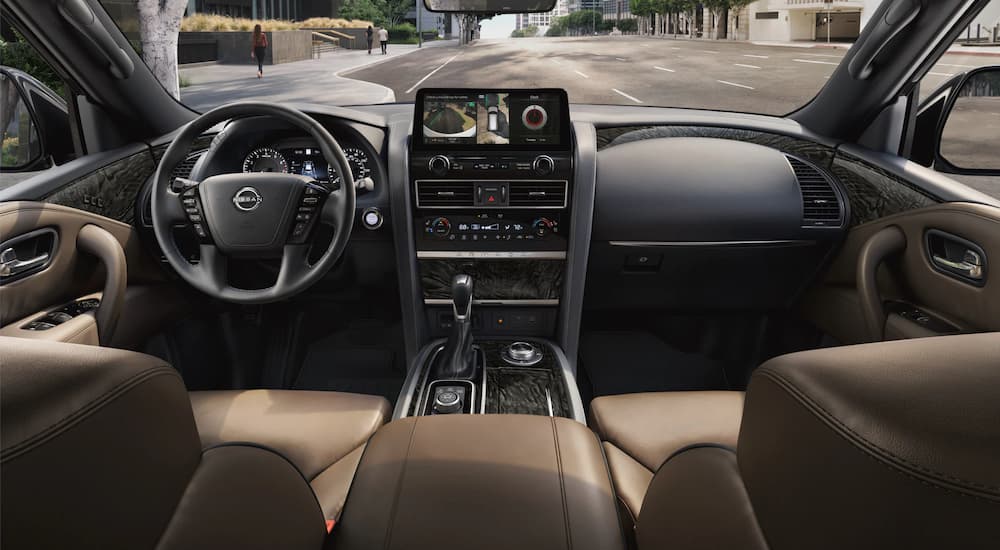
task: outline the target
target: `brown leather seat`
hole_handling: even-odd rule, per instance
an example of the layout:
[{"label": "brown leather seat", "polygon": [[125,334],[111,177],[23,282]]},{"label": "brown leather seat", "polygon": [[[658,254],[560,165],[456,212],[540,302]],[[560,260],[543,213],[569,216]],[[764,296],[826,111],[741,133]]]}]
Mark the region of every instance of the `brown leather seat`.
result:
[{"label": "brown leather seat", "polygon": [[787,355],[770,361],[756,371],[749,384],[737,448],[713,444],[690,446],[675,453],[662,465],[650,484],[638,520],[636,533],[639,549],[669,548],[677,550],[700,548],[790,549],[997,548],[1000,531],[1000,333],[927,338],[827,349]]},{"label": "brown leather seat", "polygon": [[266,390],[247,390],[243,391],[202,391],[189,394],[203,449],[227,443],[248,441],[273,449],[294,463],[309,482],[318,499],[327,519],[338,519],[354,475],[368,439],[391,415],[388,401],[380,396],[318,391]]},{"label": "brown leather seat", "polygon": [[[389,412],[383,398],[316,392],[232,392],[196,394],[190,397],[175,369],[158,358],[115,349],[0,337],[0,462],[2,526],[0,545],[4,548],[320,548],[326,539],[325,518],[338,514],[365,441]],[[196,424],[191,401],[202,415]]]},{"label": "brown leather seat", "polygon": [[711,443],[735,446],[738,434],[744,399],[744,392],[707,391],[699,392],[674,392],[644,393],[598,397],[591,402],[591,425],[602,440],[618,498],[629,517],[624,521],[630,529],[638,517],[648,487],[660,465],[676,452],[692,444]]}]

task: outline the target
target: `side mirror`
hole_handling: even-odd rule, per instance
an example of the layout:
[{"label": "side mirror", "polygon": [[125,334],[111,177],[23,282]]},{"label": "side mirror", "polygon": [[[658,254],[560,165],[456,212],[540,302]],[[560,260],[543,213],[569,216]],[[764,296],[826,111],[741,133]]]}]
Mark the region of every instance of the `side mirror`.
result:
[{"label": "side mirror", "polygon": [[4,172],[26,172],[46,169],[54,163],[61,164],[76,157],[67,105],[65,100],[38,80],[24,72],[6,67],[0,67],[0,132],[2,139],[2,157],[0,167]]},{"label": "side mirror", "polygon": [[4,70],[0,75],[0,126],[0,134],[1,146],[0,169],[11,172],[30,171],[44,167],[45,162],[38,127],[25,99],[15,80]]},{"label": "side mirror", "polygon": [[916,162],[929,166],[942,173],[977,175],[1000,175],[1000,157],[997,153],[997,142],[1000,135],[1000,66],[991,66],[976,69],[954,78],[935,91],[920,109],[917,119],[911,158]]}]

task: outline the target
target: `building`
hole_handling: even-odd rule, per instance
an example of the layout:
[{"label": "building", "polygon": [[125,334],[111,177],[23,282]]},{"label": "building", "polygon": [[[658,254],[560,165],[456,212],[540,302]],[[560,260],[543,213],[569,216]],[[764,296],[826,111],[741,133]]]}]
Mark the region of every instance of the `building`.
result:
[{"label": "building", "polygon": [[881,0],[760,0],[749,5],[746,10],[748,21],[749,39],[755,41],[852,41],[856,39],[871,13],[877,8]]},{"label": "building", "polygon": [[544,34],[551,25],[553,19],[570,13],[570,7],[569,0],[558,0],[554,9],[548,12],[516,14],[515,28],[518,30],[531,26],[536,26],[539,30],[539,34]]},{"label": "building", "polygon": [[631,12],[629,0],[603,0],[601,3],[601,11],[605,20],[610,20],[631,19],[635,17]]},{"label": "building", "polygon": [[335,17],[343,0],[188,0],[187,14],[204,13],[223,15],[233,17],[240,17],[260,19],[274,19],[301,20],[313,17]]}]

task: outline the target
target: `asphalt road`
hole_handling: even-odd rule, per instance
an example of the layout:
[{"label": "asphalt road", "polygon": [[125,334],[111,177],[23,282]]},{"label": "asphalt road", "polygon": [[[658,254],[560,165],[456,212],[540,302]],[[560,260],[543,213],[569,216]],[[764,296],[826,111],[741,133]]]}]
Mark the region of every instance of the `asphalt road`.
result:
[{"label": "asphalt road", "polygon": [[[603,37],[539,38],[481,41],[467,48],[443,48],[403,57],[379,65],[341,73],[343,77],[380,84],[393,90],[396,101],[412,101],[419,87],[483,87],[502,88],[565,87],[571,102],[708,108],[779,115],[789,113],[814,97],[844,56],[846,49],[815,47],[759,46],[740,42],[675,40],[637,37]],[[947,55],[944,62],[951,67],[936,67],[926,82],[933,88],[964,67],[978,66],[996,58]]]}]

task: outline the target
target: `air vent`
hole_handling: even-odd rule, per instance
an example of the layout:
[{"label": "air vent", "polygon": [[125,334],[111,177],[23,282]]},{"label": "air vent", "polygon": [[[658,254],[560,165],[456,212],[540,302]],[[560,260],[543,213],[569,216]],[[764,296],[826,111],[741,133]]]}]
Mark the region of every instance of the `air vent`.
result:
[{"label": "air vent", "polygon": [[197,162],[206,151],[207,150],[200,150],[190,153],[184,160],[176,166],[171,174],[172,178],[188,178]]},{"label": "air vent", "polygon": [[474,206],[473,195],[473,183],[469,181],[461,181],[433,182],[417,181],[417,206],[421,208],[434,207],[470,207]]},{"label": "air vent", "polygon": [[509,207],[562,208],[566,206],[567,183],[562,182],[511,181],[509,185]]},{"label": "air vent", "polygon": [[802,197],[803,213],[802,221],[803,227],[840,227],[842,219],[842,206],[835,191],[827,178],[815,167],[793,157],[787,157],[797,179]]}]

